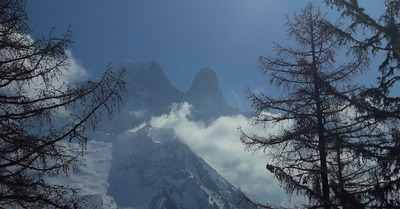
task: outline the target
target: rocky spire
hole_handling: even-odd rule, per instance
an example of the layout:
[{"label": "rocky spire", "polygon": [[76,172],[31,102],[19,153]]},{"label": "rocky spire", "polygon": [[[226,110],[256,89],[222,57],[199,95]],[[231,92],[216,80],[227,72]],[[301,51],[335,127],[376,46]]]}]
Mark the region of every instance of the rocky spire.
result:
[{"label": "rocky spire", "polygon": [[219,87],[217,78],[216,74],[212,69],[208,68],[204,68],[196,75],[189,90],[186,94],[186,100],[194,107],[192,112],[195,119],[207,120],[224,115],[228,115],[233,114],[239,111],[235,110],[227,104],[223,97],[221,89]]}]

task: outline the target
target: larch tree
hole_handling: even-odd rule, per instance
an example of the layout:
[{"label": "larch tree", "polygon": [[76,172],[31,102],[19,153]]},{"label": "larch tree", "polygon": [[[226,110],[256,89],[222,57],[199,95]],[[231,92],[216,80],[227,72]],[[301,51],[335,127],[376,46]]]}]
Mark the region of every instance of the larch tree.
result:
[{"label": "larch tree", "polygon": [[[252,120],[254,124],[275,124],[279,129],[277,133],[264,136],[242,132],[241,140],[251,151],[262,150],[266,153],[268,161],[266,167],[281,183],[286,192],[291,196],[294,192],[305,196],[309,200],[304,206],[314,208],[363,208],[373,205],[378,199],[369,197],[370,192],[376,192],[378,170],[374,159],[366,158],[361,154],[366,144],[385,136],[384,132],[388,127],[374,121],[362,119],[363,113],[359,113],[356,104],[360,104],[357,95],[362,91],[363,87],[352,82],[353,78],[368,68],[370,59],[363,53],[347,54],[352,56],[343,64],[338,64],[337,60],[340,43],[332,31],[328,30],[322,22],[327,22],[320,10],[310,4],[299,14],[287,19],[288,34],[295,42],[296,48],[285,47],[275,44],[276,57],[260,57],[261,69],[269,78],[270,83],[279,87],[284,87],[280,97],[274,98],[265,94],[255,94],[249,90],[249,96],[252,100],[256,113]],[[258,207],[272,208],[256,203]]]},{"label": "larch tree", "polygon": [[99,81],[76,85],[66,82],[63,76],[69,69],[66,51],[71,43],[70,39],[71,31],[67,31],[64,36],[56,37],[50,32],[49,36],[35,41],[30,37],[31,30],[25,8],[26,0],[0,0],[0,6],[0,208],[83,208],[85,199],[76,194],[80,188],[74,188],[67,185],[59,185],[47,182],[47,178],[56,175],[67,175],[74,169],[78,169],[79,156],[84,154],[85,146],[88,139],[84,134],[86,129],[95,127],[96,123],[101,119],[101,109],[105,108],[111,114],[121,100],[120,93],[124,88],[124,83],[120,78],[121,74],[107,70]]},{"label": "larch tree", "polygon": [[400,119],[400,97],[399,93],[400,83],[400,0],[382,0],[373,3],[380,3],[384,9],[378,18],[374,18],[375,14],[371,14],[361,7],[358,0],[325,0],[326,3],[341,13],[342,20],[351,22],[341,27],[335,26],[325,22],[325,26],[340,39],[342,44],[348,46],[350,51],[354,53],[367,53],[378,65],[376,69],[369,69],[381,73],[377,81],[377,85],[372,85],[364,88],[360,93],[358,99],[353,101],[360,114],[358,120],[366,120],[372,123],[379,124],[380,127],[386,127],[380,135],[379,139],[363,144],[362,149],[359,150],[365,158],[372,159],[381,170],[376,172],[377,180],[375,184],[376,189],[370,192],[369,196],[375,199],[373,204],[377,207],[396,208],[400,208],[400,199],[399,195],[400,185],[400,159],[399,155],[400,147],[400,133],[399,129]]}]

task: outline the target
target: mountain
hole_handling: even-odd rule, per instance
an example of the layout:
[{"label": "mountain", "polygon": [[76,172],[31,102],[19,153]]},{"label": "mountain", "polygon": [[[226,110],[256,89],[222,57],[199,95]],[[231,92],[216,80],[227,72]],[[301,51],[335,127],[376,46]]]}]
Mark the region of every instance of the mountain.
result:
[{"label": "mountain", "polygon": [[169,111],[170,104],[176,102],[181,102],[183,98],[183,94],[176,87],[172,86],[170,82],[160,67],[157,62],[151,61],[153,62],[136,64],[130,63],[126,63],[120,67],[126,68],[126,74],[124,78],[127,82],[127,93],[126,95],[127,103],[131,107],[146,109],[150,115],[158,115]]},{"label": "mountain", "polygon": [[[79,189],[79,193],[78,194],[88,200],[83,206],[83,208],[112,209],[119,209],[112,196],[106,195],[109,187],[108,178],[112,160],[113,144],[113,143],[107,141],[110,136],[103,133],[91,133],[91,140],[87,141],[85,154],[80,157],[79,171],[72,170],[67,177],[63,175],[56,176],[52,175],[46,178],[48,182],[56,182],[59,184],[68,185],[68,187]],[[70,144],[66,143],[65,147],[78,145],[72,143]]]},{"label": "mountain", "polygon": [[242,208],[237,204],[240,200],[240,192],[232,185],[221,176],[201,158],[192,152],[189,147],[177,139],[171,130],[167,129],[154,129],[147,125],[142,125],[140,129],[133,132],[127,133],[114,142],[114,149],[119,151],[113,153],[113,158],[108,181],[110,185],[108,191],[108,195],[113,197],[117,204],[121,207],[128,207],[138,209],[230,209]]},{"label": "mountain", "polygon": [[116,113],[115,118],[118,118],[118,123],[109,123],[109,121],[99,124],[100,129],[109,133],[122,133],[148,120],[152,117],[168,113],[170,109],[171,104],[176,103],[180,103],[184,101],[184,94],[171,84],[156,61],[134,64],[133,62],[125,61],[115,68],[118,70],[125,69],[125,73],[123,79],[127,82],[126,91],[122,94],[123,104],[119,113]]},{"label": "mountain", "polygon": [[119,113],[115,114],[113,121],[103,121],[99,124],[97,132],[89,133],[89,138],[96,139],[87,144],[88,154],[83,157],[81,173],[73,174],[68,185],[86,185],[82,193],[90,196],[90,203],[100,208],[167,209],[237,209],[246,207],[238,205],[241,197],[241,193],[200,157],[195,154],[188,146],[179,140],[171,129],[155,128],[148,125],[153,117],[158,117],[170,112],[170,107],[177,103],[189,102],[192,106],[193,115],[190,120],[209,122],[217,117],[239,113],[226,103],[220,90],[215,72],[208,68],[200,70],[194,79],[191,88],[186,92],[181,92],[171,84],[160,67],[156,62],[133,64],[125,61],[119,68],[124,68],[126,72],[124,78],[127,83],[127,91],[123,94],[124,102]]},{"label": "mountain", "polygon": [[115,117],[124,123],[114,126],[108,123],[102,129],[108,130],[108,132],[119,133],[123,132],[144,122],[155,116],[159,116],[168,113],[172,104],[187,102],[192,105],[192,120],[209,122],[218,117],[239,114],[238,110],[233,108],[227,104],[223,97],[221,89],[219,87],[216,74],[212,69],[208,68],[202,69],[195,77],[190,88],[187,92],[182,92],[172,85],[156,61],[135,64],[131,62],[123,62],[116,69],[125,69],[126,73],[123,78],[127,83],[127,92],[123,93],[124,103],[121,113]]},{"label": "mountain", "polygon": [[237,114],[239,110],[236,110],[227,104],[224,99],[222,93],[221,89],[219,87],[216,74],[211,68],[205,68],[200,70],[193,80],[192,85],[188,92],[185,93],[185,100],[194,106],[194,110],[193,112],[194,118],[207,121],[221,116]]}]

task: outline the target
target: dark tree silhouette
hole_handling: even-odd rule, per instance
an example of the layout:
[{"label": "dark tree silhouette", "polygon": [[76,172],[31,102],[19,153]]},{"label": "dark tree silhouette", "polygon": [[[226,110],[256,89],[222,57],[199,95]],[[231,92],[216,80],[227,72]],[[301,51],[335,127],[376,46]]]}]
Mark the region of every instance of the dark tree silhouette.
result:
[{"label": "dark tree silhouette", "polygon": [[400,116],[399,76],[400,64],[400,1],[396,0],[385,0],[379,1],[385,9],[379,18],[374,18],[363,9],[359,4],[357,0],[324,0],[327,4],[341,12],[341,16],[350,20],[350,24],[345,27],[340,27],[334,26],[328,23],[324,23],[328,30],[332,31],[341,41],[342,44],[346,44],[349,48],[351,52],[359,53],[368,53],[371,58],[380,63],[378,69],[370,69],[380,71],[381,75],[378,79],[378,85],[364,88],[359,95],[359,98],[353,102],[357,107],[360,114],[359,120],[364,120],[386,127],[378,140],[371,141],[363,146],[360,151],[366,157],[373,160],[381,169],[377,174],[379,183],[375,184],[376,189],[369,193],[370,197],[375,197],[377,207],[385,207],[389,208],[400,207],[400,200],[398,193],[400,186],[400,160],[399,156],[400,146],[399,130]]},{"label": "dark tree silhouette", "polygon": [[[45,179],[54,175],[62,174],[67,175],[71,170],[76,169],[79,156],[83,154],[87,139],[83,134],[87,128],[93,128],[100,119],[101,113],[100,109],[104,108],[111,114],[120,101],[119,93],[124,87],[124,82],[120,79],[120,75],[107,70],[99,81],[77,85],[73,85],[63,81],[63,75],[69,68],[65,51],[71,45],[69,29],[62,37],[55,37],[51,31],[48,37],[33,41],[28,34],[32,32],[25,9],[26,2],[22,0],[0,0],[0,6],[0,172],[0,208],[83,208],[85,199],[77,195],[78,188],[48,183]],[[77,149],[75,145],[81,145]]]},{"label": "dark tree silhouette", "polygon": [[[273,98],[264,94],[249,93],[256,111],[253,121],[256,125],[270,123],[279,125],[278,133],[266,136],[250,135],[242,132],[241,141],[251,150],[265,150],[269,160],[266,167],[282,184],[289,196],[295,192],[305,195],[309,200],[305,207],[320,208],[357,208],[374,207],[379,200],[370,193],[380,192],[379,187],[381,182],[377,159],[370,157],[374,151],[373,143],[387,136],[385,130],[391,129],[393,125],[365,119],[365,112],[358,112],[358,104],[369,102],[356,96],[362,92],[363,87],[351,83],[353,78],[368,68],[369,64],[368,57],[363,53],[354,53],[352,58],[346,64],[338,65],[336,61],[336,55],[339,50],[339,43],[332,32],[325,27],[327,22],[319,10],[309,4],[301,13],[288,20],[287,26],[289,36],[295,40],[298,48],[287,48],[276,44],[275,50],[278,57],[261,57],[260,62],[263,73],[267,74],[271,84],[275,84],[285,90],[280,98]],[[276,114],[271,114],[266,111],[276,110]]]},{"label": "dark tree silhouette", "polygon": [[[377,19],[372,18],[359,4],[357,0],[324,0],[329,5],[336,6],[339,11],[342,11],[341,16],[350,19],[351,23],[347,28],[343,28],[327,24],[330,30],[338,35],[342,40],[342,44],[347,43],[351,44],[351,50],[358,53],[370,52],[374,56],[382,52],[384,58],[379,66],[379,71],[383,74],[379,79],[379,87],[372,89],[368,92],[387,106],[399,104],[400,98],[389,93],[398,93],[391,90],[398,88],[399,76],[396,76],[400,67],[400,35],[399,31],[400,5],[400,1],[396,0],[381,0],[382,5],[385,5],[385,12]],[[398,117],[398,106],[394,109],[390,109]]]}]

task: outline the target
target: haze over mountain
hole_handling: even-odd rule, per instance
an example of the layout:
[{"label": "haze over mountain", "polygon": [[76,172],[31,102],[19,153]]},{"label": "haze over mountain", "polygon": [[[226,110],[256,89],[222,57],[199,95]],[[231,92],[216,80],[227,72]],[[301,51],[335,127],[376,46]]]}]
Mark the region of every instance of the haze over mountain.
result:
[{"label": "haze over mountain", "polygon": [[170,105],[174,102],[182,102],[185,95],[172,85],[158,64],[154,62],[134,64],[130,62],[123,62],[117,69],[123,68],[126,72],[124,78],[128,84],[127,87],[127,91],[124,97],[126,105],[124,106],[129,109],[146,111],[149,116],[156,114],[157,115],[162,114],[167,112]]},{"label": "haze over mountain", "polygon": [[124,68],[126,72],[124,78],[127,82],[127,92],[123,94],[124,104],[120,113],[115,116],[120,121],[124,121],[124,123],[118,123],[118,125],[106,123],[106,127],[101,127],[113,133],[120,133],[138,125],[143,122],[148,120],[152,117],[168,113],[172,104],[187,102],[192,105],[191,115],[190,116],[192,120],[210,122],[218,117],[238,114],[239,110],[233,108],[226,103],[223,97],[221,89],[219,87],[216,75],[214,71],[208,68],[200,70],[193,80],[191,88],[186,92],[182,92],[172,85],[160,67],[157,62],[153,61],[148,63],[141,63],[135,64],[126,60],[117,67],[117,70]]},{"label": "haze over mountain", "polygon": [[[193,119],[198,120],[205,120],[205,121],[222,116],[237,114],[240,112],[239,111],[229,106],[224,100],[221,89],[219,87],[217,78],[215,72],[209,68],[202,69],[195,77],[189,90],[185,93],[181,92],[171,84],[158,64],[154,61],[151,62],[135,64],[127,62],[122,66],[127,72],[126,78],[128,79],[128,89],[127,94],[129,99],[133,100],[134,106],[145,108],[153,114],[167,113],[171,104],[174,103],[181,103],[185,101],[193,105]],[[146,107],[142,104],[138,104],[139,101],[145,103]]]},{"label": "haze over mountain", "polygon": [[[103,120],[100,124],[97,132],[89,134],[94,141],[88,144],[88,154],[83,157],[83,177],[79,174],[73,174],[70,180],[72,185],[85,185],[84,193],[91,196],[91,204],[104,208],[114,208],[118,207],[140,209],[232,209],[247,208],[243,205],[239,205],[241,193],[235,186],[230,183],[187,145],[184,140],[178,139],[175,126],[168,127],[166,119],[175,111],[185,110],[181,118],[176,118],[177,123],[187,120],[202,126],[206,124],[214,124],[215,119],[226,116],[236,115],[240,112],[231,107],[226,103],[220,90],[215,72],[209,68],[201,69],[194,79],[191,88],[186,92],[181,92],[171,84],[159,66],[156,62],[133,64],[129,62],[123,62],[118,68],[127,70],[124,79],[128,83],[121,111],[116,114],[113,121]],[[192,137],[199,137],[205,142],[210,139],[206,136],[197,135],[193,133]],[[90,182],[92,178],[96,183]]]},{"label": "haze over mountain", "polygon": [[237,114],[240,112],[238,110],[234,109],[225,102],[221,89],[219,87],[216,74],[212,69],[208,68],[204,68],[196,75],[188,92],[185,93],[185,101],[186,101],[193,105],[194,109],[192,113],[195,119],[205,120],[205,121],[223,116]]},{"label": "haze over mountain", "polygon": [[188,146],[177,139],[171,129],[155,129],[148,125],[146,125],[141,128],[125,134],[113,142],[114,152],[108,179],[109,184],[108,193],[120,207],[128,207],[140,209],[170,209],[174,208],[203,209],[216,209],[220,208],[231,209],[244,207],[238,205],[240,198],[240,194],[236,188],[228,182],[202,159],[191,151]]}]

